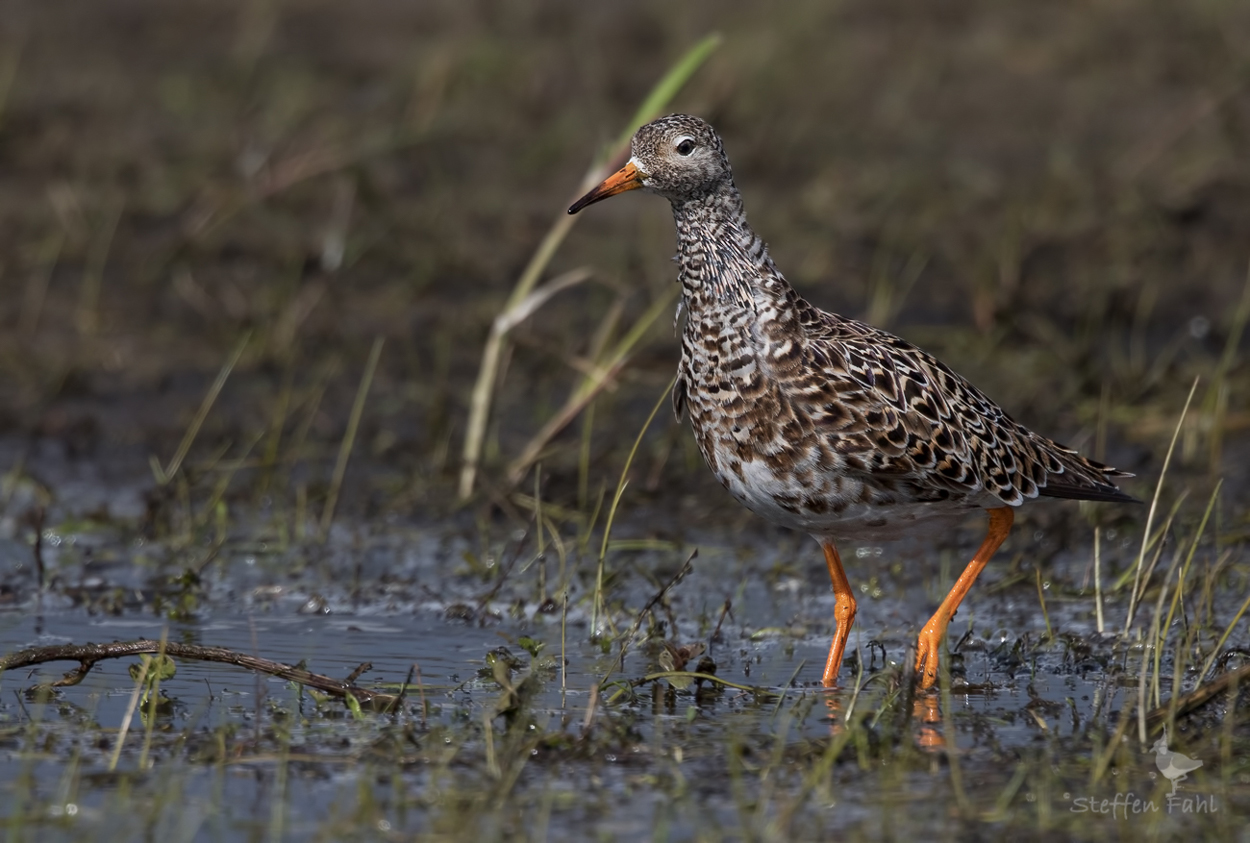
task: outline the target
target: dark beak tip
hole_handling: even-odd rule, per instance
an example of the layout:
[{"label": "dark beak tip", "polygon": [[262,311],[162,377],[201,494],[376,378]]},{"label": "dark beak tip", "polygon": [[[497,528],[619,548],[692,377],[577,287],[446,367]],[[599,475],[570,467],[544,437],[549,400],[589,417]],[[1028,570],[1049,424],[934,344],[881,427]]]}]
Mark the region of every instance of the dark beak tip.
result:
[{"label": "dark beak tip", "polygon": [[601,197],[597,195],[597,189],[583,196],[574,202],[568,209],[568,214],[573,215],[596,201]]}]

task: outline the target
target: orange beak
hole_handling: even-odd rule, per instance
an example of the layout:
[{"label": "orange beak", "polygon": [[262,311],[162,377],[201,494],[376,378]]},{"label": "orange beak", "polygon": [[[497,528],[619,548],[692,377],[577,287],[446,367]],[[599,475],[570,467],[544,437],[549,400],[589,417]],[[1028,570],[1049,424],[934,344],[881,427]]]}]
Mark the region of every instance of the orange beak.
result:
[{"label": "orange beak", "polygon": [[589,205],[616,194],[643,187],[642,174],[631,161],[575,202],[568,210],[568,214],[574,214]]}]

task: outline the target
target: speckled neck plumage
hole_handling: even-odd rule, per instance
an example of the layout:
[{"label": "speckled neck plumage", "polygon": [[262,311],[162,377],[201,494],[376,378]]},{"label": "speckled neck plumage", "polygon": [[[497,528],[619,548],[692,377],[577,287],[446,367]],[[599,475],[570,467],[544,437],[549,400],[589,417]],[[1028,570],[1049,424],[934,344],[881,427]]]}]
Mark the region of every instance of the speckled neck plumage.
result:
[{"label": "speckled neck plumage", "polygon": [[766,245],[747,222],[740,195],[731,181],[726,181],[716,191],[703,196],[672,204],[677,237],[677,259],[685,306],[688,311],[735,305],[753,309],[757,290],[765,279],[774,279],[779,284],[785,284],[768,254]]}]

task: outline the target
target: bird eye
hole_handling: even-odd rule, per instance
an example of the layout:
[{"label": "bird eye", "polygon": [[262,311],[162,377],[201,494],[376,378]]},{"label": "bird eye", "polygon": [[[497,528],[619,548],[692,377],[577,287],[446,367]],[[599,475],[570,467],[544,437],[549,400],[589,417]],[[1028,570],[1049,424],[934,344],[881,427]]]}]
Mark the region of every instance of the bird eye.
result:
[{"label": "bird eye", "polygon": [[694,141],[689,138],[684,138],[676,145],[676,151],[683,156],[689,156],[694,151],[695,145]]}]

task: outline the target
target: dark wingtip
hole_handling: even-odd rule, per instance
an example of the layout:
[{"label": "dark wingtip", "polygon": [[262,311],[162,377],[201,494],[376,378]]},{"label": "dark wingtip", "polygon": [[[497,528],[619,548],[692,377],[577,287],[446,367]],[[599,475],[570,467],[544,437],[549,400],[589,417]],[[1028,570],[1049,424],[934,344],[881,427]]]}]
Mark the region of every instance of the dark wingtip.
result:
[{"label": "dark wingtip", "polygon": [[1145,502],[1110,484],[1097,486],[1081,485],[1065,485],[1049,483],[1038,490],[1041,496],[1067,499],[1140,504]]},{"label": "dark wingtip", "polygon": [[1141,500],[1121,490],[1113,481],[1133,478],[1135,475],[1077,455],[1075,451],[1061,449],[1067,452],[1066,457],[1075,459],[1075,464],[1069,463],[1065,471],[1047,476],[1045,485],[1038,484],[1040,496],[1076,500],[1142,504]]}]

